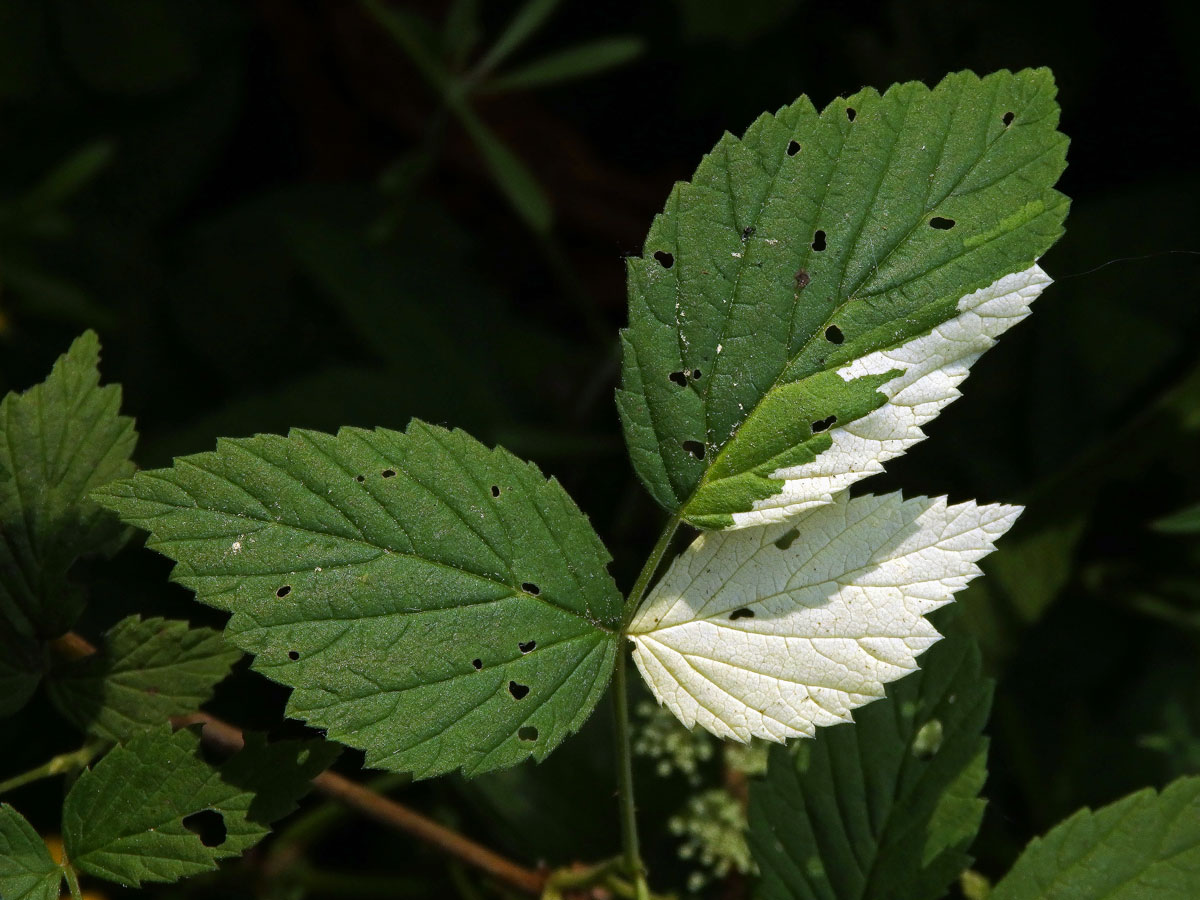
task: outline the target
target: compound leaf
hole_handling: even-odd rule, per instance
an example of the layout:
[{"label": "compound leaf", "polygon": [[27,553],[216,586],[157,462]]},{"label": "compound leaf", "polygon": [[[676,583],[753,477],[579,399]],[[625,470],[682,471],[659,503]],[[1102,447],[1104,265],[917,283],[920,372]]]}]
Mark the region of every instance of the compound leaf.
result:
[{"label": "compound leaf", "polygon": [[122,389],[114,384],[100,388],[98,366],[100,347],[96,334],[90,331],[77,338],[66,354],[58,359],[46,381],[21,394],[9,393],[0,403],[0,621],[25,636],[52,638],[67,630],[83,606],[83,592],[68,582],[67,573],[76,558],[83,554],[114,552],[127,536],[114,517],[86,497],[91,490],[133,472],[130,456],[137,441],[132,419],[118,415]]},{"label": "compound leaf", "polygon": [[0,897],[4,900],[58,900],[62,877],[62,869],[53,859],[42,839],[24,817],[9,804],[0,804]]},{"label": "compound leaf", "polygon": [[828,506],[814,508],[786,524],[704,533],[678,557],[638,611],[629,628],[636,664],[657,699],[690,728],[697,723],[719,737],[743,741],[755,736],[779,742],[798,736],[813,736],[817,727],[851,721],[851,710],[884,696],[884,685],[917,669],[916,658],[940,638],[926,614],[944,605],[980,571],[977,565],[1021,513],[1018,507],[969,503],[949,506],[945,498],[904,500],[899,493],[850,499],[844,492]]},{"label": "compound leaf", "polygon": [[1146,788],[1098,810],[1082,809],[1030,844],[990,895],[992,900],[1082,900],[1103,897],[1107,900],[1138,900],[1152,897],[1156,900],[1188,900],[1195,897],[1200,878],[1200,777],[1184,777],[1170,783],[1161,793]]},{"label": "compound leaf", "polygon": [[888,687],[886,699],[858,711],[855,723],[822,730],[814,741],[772,750],[766,777],[751,784],[749,812],[749,844],[762,875],[757,895],[760,900],[861,900],[903,897],[907,900],[935,900],[944,896],[951,882],[971,861],[966,852],[978,829],[986,803],[978,796],[986,777],[987,740],[982,733],[991,706],[992,682],[982,676],[979,651],[969,637],[954,634],[929,652],[920,671]]},{"label": "compound leaf", "polygon": [[739,527],[778,521],[823,503],[924,437],[920,428],[956,397],[970,366],[998,335],[1021,319],[1050,278],[1034,263],[1061,233],[1069,201],[1052,188],[1065,165],[1066,138],[1055,130],[1058,118],[1053,78],[1047,69],[977,76],[968,72],[948,76],[933,90],[914,82],[836,100],[818,114],[806,97],[753,123],[741,140],[727,134],[701,163],[690,183],[677,185],[648,233],[643,256],[629,259],[629,326],[623,333],[623,379],[617,398],[634,467],[651,493],[666,508],[701,528]]},{"label": "compound leaf", "polygon": [[173,468],[141,473],[96,495],[126,520],[151,532],[149,545],[179,562],[173,577],[196,592],[201,601],[233,613],[226,628],[227,640],[255,656],[255,669],[294,689],[287,710],[344,743],[365,750],[367,765],[428,777],[461,768],[470,775],[546,755],[586,719],[607,685],[615,660],[622,602],[606,569],[609,556],[590,525],[559,484],[500,448],[490,450],[461,431],[450,431],[415,420],[406,431],[343,429],[335,436],[305,431],[219,442],[216,451],[177,459]]},{"label": "compound leaf", "polygon": [[50,698],[66,717],[93,734],[118,743],[141,731],[156,727],[169,718],[197,711],[211,697],[214,686],[224,678],[242,653],[226,644],[219,633],[207,628],[190,628],[186,622],[130,616],[110,628],[98,653],[52,673],[47,685]]},{"label": "compound leaf", "polygon": [[216,869],[216,860],[239,855],[269,833],[269,824],[292,810],[297,800],[308,791],[311,779],[328,767],[339,753],[335,746],[314,740],[288,740],[269,744],[259,735],[247,735],[245,747],[219,767],[211,765],[199,752],[199,734],[187,729],[172,733],[166,725],[139,735],[109,752],[91,770],[83,772],[68,794],[63,807],[63,838],[71,863],[83,872],[127,885],[170,881]]}]

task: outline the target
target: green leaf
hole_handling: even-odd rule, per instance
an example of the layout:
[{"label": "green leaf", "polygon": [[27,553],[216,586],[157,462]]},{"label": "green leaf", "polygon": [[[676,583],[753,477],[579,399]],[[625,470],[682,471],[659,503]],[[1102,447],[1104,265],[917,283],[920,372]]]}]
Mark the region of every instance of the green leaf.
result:
[{"label": "green leaf", "polygon": [[1047,835],[1034,839],[990,895],[991,900],[1090,900],[1101,897],[1107,900],[1192,900],[1200,883],[1200,777],[1183,777],[1169,784],[1160,794],[1149,787],[1095,811],[1082,809],[1051,830]]},{"label": "green leaf", "polygon": [[90,330],[80,337],[55,364],[47,380],[22,394],[9,393],[0,404],[0,569],[0,619],[25,636],[54,637],[69,629],[84,603],[82,592],[68,582],[67,572],[77,557],[84,554],[114,552],[124,541],[127,533],[112,516],[86,497],[93,488],[130,474],[134,468],[129,459],[137,439],[132,419],[118,415],[122,395],[119,385],[99,386],[99,340]]},{"label": "green leaf", "polygon": [[648,233],[643,257],[629,259],[629,326],[623,333],[623,382],[617,398],[634,467],[660,504],[700,527],[719,528],[777,521],[824,502],[924,437],[920,427],[953,399],[970,366],[998,335],[1021,318],[1049,278],[1033,263],[1060,236],[1069,201],[1052,188],[1065,164],[1066,138],[1055,130],[1058,118],[1053,78],[1047,69],[978,77],[968,72],[948,76],[933,91],[916,82],[893,86],[883,96],[868,88],[817,113],[806,97],[753,123],[741,140],[727,134],[701,163],[691,183],[677,185]]},{"label": "green leaf", "polygon": [[477,71],[483,73],[490,72],[512,53],[525,43],[531,36],[537,32],[558,6],[561,0],[525,0],[521,7],[513,17],[492,46],[477,65]]},{"label": "green leaf", "polygon": [[0,717],[10,715],[22,708],[35,691],[45,665],[44,653],[40,644],[14,631],[6,629],[0,632]]},{"label": "green leaf", "polygon": [[142,473],[95,495],[129,522],[151,531],[149,545],[179,562],[173,576],[206,603],[233,613],[225,632],[230,641],[253,655],[256,670],[294,688],[287,711],[364,752],[369,766],[429,776],[461,768],[470,775],[546,755],[587,718],[608,682],[617,652],[621,601],[606,568],[608,553],[561,486],[501,448],[490,450],[461,431],[450,431],[414,420],[406,432],[344,428],[335,436],[293,429],[288,438],[267,435],[219,442],[216,452],[180,458],[173,468]]},{"label": "green leaf", "polygon": [[187,622],[129,616],[109,630],[98,653],[52,673],[47,686],[51,700],[66,717],[84,729],[109,741],[120,742],[146,729],[155,728],[172,717],[197,711],[211,696],[214,686],[223,679],[242,654],[225,643],[219,633],[207,628],[189,628]]},{"label": "green leaf", "polygon": [[1194,534],[1200,531],[1200,504],[1196,504],[1153,522],[1153,528],[1159,532],[1171,534]]},{"label": "green leaf", "polygon": [[54,861],[42,839],[21,814],[8,804],[0,804],[0,897],[4,900],[58,900],[63,871]]},{"label": "green leaf", "polygon": [[591,75],[620,66],[639,56],[644,51],[644,42],[636,36],[614,36],[584,43],[550,55],[488,80],[482,88],[485,93],[493,93],[531,89]]},{"label": "green leaf", "polygon": [[835,900],[902,897],[908,900],[939,899],[970,860],[966,852],[979,826],[985,803],[978,795],[986,777],[987,738],[981,735],[991,706],[992,682],[981,674],[980,653],[970,639],[956,633],[930,650],[920,671],[888,687],[886,700],[859,709],[854,723],[821,730],[813,740],[773,749],[766,777],[751,784],[749,844],[762,875],[757,897]]},{"label": "green leaf", "polygon": [[172,734],[168,725],[159,727],[115,748],[76,781],[63,804],[63,834],[69,860],[83,872],[135,887],[146,881],[171,881],[215,869],[217,860],[241,854],[269,833],[269,824],[293,810],[314,777],[333,763],[339,749],[316,740],[288,740],[269,744],[259,735],[247,735],[245,748],[216,768],[199,753],[199,734],[187,729]]}]

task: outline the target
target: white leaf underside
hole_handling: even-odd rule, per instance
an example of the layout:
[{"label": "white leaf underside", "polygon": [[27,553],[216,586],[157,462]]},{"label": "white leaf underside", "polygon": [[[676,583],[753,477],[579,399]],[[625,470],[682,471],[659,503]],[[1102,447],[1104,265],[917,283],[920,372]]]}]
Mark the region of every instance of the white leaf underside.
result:
[{"label": "white leaf underside", "polygon": [[959,315],[922,336],[891,349],[870,353],[837,372],[846,382],[868,375],[876,375],[899,369],[902,373],[879,388],[889,401],[866,416],[829,430],[833,445],[807,464],[776,470],[770,477],[784,481],[781,493],[756,502],[752,511],[733,513],[734,529],[785,521],[808,509],[832,503],[835,496],[857,481],[883,470],[883,463],[898,456],[926,437],[921,427],[961,395],[957,386],[966,378],[973,363],[995,343],[997,337],[1030,314],[1030,305],[1052,280],[1037,264],[1026,270],[1004,276],[992,284],[962,298],[957,305]]},{"label": "white leaf underside", "polygon": [[718,737],[743,741],[758,737],[780,742],[796,736],[813,736],[817,727],[851,721],[851,710],[884,695],[884,685],[917,669],[916,658],[941,637],[925,617],[981,572],[976,563],[989,553],[1021,512],[1021,507],[967,503],[949,506],[945,497],[904,499],[899,493],[850,499],[844,492],[827,505],[814,508],[788,522],[754,529],[706,532],[678,557],[638,611],[630,627],[635,662],[656,698],[689,727],[699,724]]}]

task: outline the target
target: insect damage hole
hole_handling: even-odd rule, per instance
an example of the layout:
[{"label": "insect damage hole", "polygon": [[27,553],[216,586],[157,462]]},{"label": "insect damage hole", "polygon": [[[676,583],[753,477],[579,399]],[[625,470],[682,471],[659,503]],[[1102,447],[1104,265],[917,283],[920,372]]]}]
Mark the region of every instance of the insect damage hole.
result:
[{"label": "insect damage hole", "polygon": [[382,471],[381,476],[384,478],[390,478],[395,476],[396,472],[391,469],[386,469]]},{"label": "insect damage hole", "polygon": [[297,650],[292,650],[287,653],[288,659],[292,661],[296,661],[300,658],[300,654]]},{"label": "insect damage hole", "polygon": [[290,593],[292,589],[290,585],[284,585],[279,587],[275,593],[278,598],[284,598]]},{"label": "insect damage hole", "polygon": [[501,493],[501,488],[497,485],[492,485],[490,491],[491,489],[491,496],[494,498],[498,498]]},{"label": "insect damage hole", "polygon": [[801,150],[801,146],[796,140],[791,140],[788,145],[786,151],[788,156],[794,156]]},{"label": "insect damage hole", "polygon": [[482,660],[478,658],[472,659],[472,665],[476,671],[481,670],[483,666]]},{"label": "insect damage hole", "polygon": [[537,728],[532,726],[522,726],[518,731],[518,736],[519,740],[527,742],[536,742],[539,734]]},{"label": "insect damage hole", "polygon": [[790,547],[799,536],[799,532],[797,528],[793,527],[787,531],[774,541],[775,546],[781,550],[788,550]]},{"label": "insect damage hole", "polygon": [[931,218],[929,223],[932,228],[940,230],[950,230],[956,225],[956,220],[944,217],[936,216]]},{"label": "insect damage hole", "polygon": [[844,335],[840,328],[836,325],[830,325],[825,330],[824,335],[826,340],[836,345],[841,345],[844,341]]},{"label": "insect damage hole", "polygon": [[518,645],[519,649],[522,654],[527,654],[533,651],[536,647],[536,640],[531,640],[527,642],[519,642]]},{"label": "insect damage hole", "polygon": [[676,371],[669,374],[668,377],[670,381],[681,387],[686,387],[688,382],[686,373],[683,371]]},{"label": "insect damage hole", "polygon": [[356,476],[355,480],[359,483],[361,483],[365,482],[365,476],[362,474],[360,474]]},{"label": "insect damage hole", "polygon": [[741,233],[741,239],[743,243],[749,240],[749,238],[753,236],[756,230],[755,226],[746,226]]},{"label": "insect damage hole", "polygon": [[750,608],[741,608],[736,610],[729,615],[729,621],[737,620],[745,618],[754,618],[755,614]]},{"label": "insect damage hole", "polygon": [[698,460],[703,460],[705,456],[705,446],[703,442],[692,440],[687,440],[682,442],[682,448],[688,453]]},{"label": "insect damage hole", "polygon": [[816,421],[811,424],[811,429],[813,434],[824,432],[834,424],[837,420],[836,415],[832,415],[822,420]]},{"label": "insect damage hole", "polygon": [[1011,125],[1014,120],[1015,116],[1013,112],[1010,111],[1005,113],[1002,119],[1004,126],[1007,127]]},{"label": "insect damage hole", "polygon": [[815,231],[813,240],[811,246],[814,251],[819,252],[823,252],[826,248],[826,232],[822,230]]},{"label": "insect damage hole", "polygon": [[846,114],[849,121],[851,122],[855,121],[857,114],[856,110],[852,107],[846,107]]},{"label": "insect damage hole", "polygon": [[699,369],[692,369],[691,376],[692,380],[698,380],[702,378],[702,371]]},{"label": "insect damage hole", "polygon": [[537,597],[540,593],[540,589],[538,585],[528,582],[522,583],[521,588],[524,592]]},{"label": "insect damage hole", "polygon": [[204,846],[209,848],[218,847],[225,842],[227,835],[227,829],[222,814],[216,810],[206,809],[187,816],[182,819],[182,825],[188,830],[197,835]]},{"label": "insect damage hole", "polygon": [[674,263],[674,255],[666,251],[658,250],[660,251],[655,251],[653,255],[656,261],[665,269],[671,269]]},{"label": "insect damage hole", "polygon": [[521,700],[529,694],[530,690],[528,686],[520,684],[514,681],[510,681],[508,685],[509,692],[514,699]]}]

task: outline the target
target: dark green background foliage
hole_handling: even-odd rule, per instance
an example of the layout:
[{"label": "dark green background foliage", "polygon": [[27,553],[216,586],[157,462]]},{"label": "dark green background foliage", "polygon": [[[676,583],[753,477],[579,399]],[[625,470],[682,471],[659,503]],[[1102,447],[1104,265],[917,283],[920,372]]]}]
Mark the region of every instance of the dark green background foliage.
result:
[{"label": "dark green background foliage", "polygon": [[[694,0],[564,5],[497,69],[504,72],[596,37],[635,37],[606,51],[619,66],[557,84],[517,77],[450,110],[402,47],[356,4],[338,1],[4,0],[0,4],[0,392],[36,384],[79,332],[94,327],[104,343],[103,381],[124,385],[123,410],[138,420],[137,462],[146,468],[214,448],[216,437],[348,425],[402,430],[413,415],[499,443],[559,479],[610,547],[616,583],[627,588],[662,520],[627,461],[612,393],[618,379],[617,330],[626,323],[625,255],[639,253],[653,215],[726,129],[739,134],[759,115],[808,94],[818,107],[860,88],[919,78],[933,85],[948,71],[1050,66],[1056,75],[1070,165],[1059,188],[1074,200],[1065,236],[1042,261],[1057,281],[1034,306],[1035,314],[974,368],[965,396],[928,429],[931,437],[869,486],[1027,504],[1028,510],[962,602],[995,685],[984,826],[972,850],[978,870],[998,878],[1028,840],[1076,811],[1200,769],[1200,539],[1150,525],[1200,498],[1200,256],[1163,251],[1200,249],[1195,148],[1184,136],[1200,113],[1197,12],[1182,0],[1147,0],[1116,21],[1090,2],[890,2],[866,6],[793,0],[732,4]],[[601,712],[549,759],[467,782],[455,776],[406,788],[403,799],[528,864],[598,858],[616,849],[609,716]],[[225,618],[166,581],[169,565],[134,544],[111,560],[86,560],[72,571],[90,592],[76,629],[96,641],[125,615],[162,616],[220,628]],[[404,875],[386,884],[391,896],[448,894],[452,876],[438,856],[355,818],[345,819],[310,855],[322,867]],[[448,1],[396,4],[418,18],[420,46],[465,71],[483,57],[517,4],[485,3],[477,22],[447,19]],[[665,825],[688,788],[639,767],[639,812],[656,885],[684,884],[687,870]],[[79,746],[51,703],[34,702],[0,728],[2,776]],[[279,726],[286,693],[239,664],[208,707],[238,724],[298,736],[299,725]],[[186,884],[203,897],[266,891],[251,856]],[[42,833],[57,828],[62,785],[48,780],[7,796]],[[362,758],[348,750],[337,766],[352,772]]]}]

